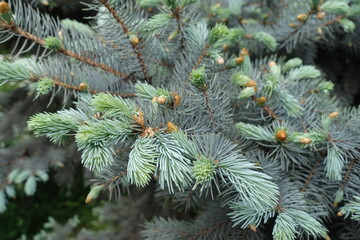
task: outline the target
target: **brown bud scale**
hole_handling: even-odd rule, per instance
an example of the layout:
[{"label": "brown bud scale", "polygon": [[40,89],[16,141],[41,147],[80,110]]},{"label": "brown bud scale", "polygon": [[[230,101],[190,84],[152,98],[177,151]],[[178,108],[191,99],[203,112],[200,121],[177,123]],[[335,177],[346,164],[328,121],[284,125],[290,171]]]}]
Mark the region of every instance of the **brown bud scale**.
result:
[{"label": "brown bud scale", "polygon": [[316,17],[320,20],[324,20],[324,19],[326,15],[326,13],[324,12],[319,12]]},{"label": "brown bud scale", "polygon": [[251,224],[250,226],[249,224],[249,229],[253,232],[257,232],[257,229],[255,225]]},{"label": "brown bud scale", "polygon": [[173,106],[176,107],[180,105],[181,101],[181,96],[178,94],[174,92],[171,92],[171,94],[173,98]]},{"label": "brown bud scale", "polygon": [[338,211],[336,215],[339,217],[342,217],[343,215],[343,214],[340,210],[339,213]]},{"label": "brown bud scale", "polygon": [[145,137],[149,136],[152,137],[155,135],[155,129],[151,127],[146,127],[143,132],[143,133],[140,134],[140,136]]},{"label": "brown bud scale", "polygon": [[86,90],[88,86],[87,85],[86,83],[80,83],[79,88],[80,91],[82,91]]},{"label": "brown bud scale", "polygon": [[157,98],[157,102],[160,104],[162,104],[166,103],[167,99],[165,96],[161,96]]},{"label": "brown bud scale", "polygon": [[93,201],[93,197],[92,196],[91,197],[89,193],[86,198],[85,203],[89,203]]},{"label": "brown bud scale", "polygon": [[217,61],[217,64],[222,65],[225,63],[224,58],[220,57],[222,58],[217,59],[216,63]]},{"label": "brown bud scale", "polygon": [[12,10],[11,9],[8,3],[7,3],[3,1],[1,2],[0,3],[0,14],[3,14],[8,13]]},{"label": "brown bud scale", "polygon": [[167,122],[167,132],[169,133],[174,132],[178,132],[179,130],[178,126],[177,126],[171,122],[169,122],[171,121]]},{"label": "brown bud scale", "polygon": [[244,61],[243,57],[239,57],[235,58],[235,60],[236,64],[240,64]]},{"label": "brown bud scale", "polygon": [[272,68],[272,67],[277,65],[275,61],[270,61],[269,63],[269,67]]},{"label": "brown bud scale", "polygon": [[339,114],[338,112],[333,112],[329,114],[328,117],[329,118],[333,119],[337,117]]},{"label": "brown bud scale", "polygon": [[311,139],[306,137],[301,138],[299,141],[301,144],[307,144],[311,143]]},{"label": "brown bud scale", "polygon": [[257,83],[253,80],[251,80],[246,83],[246,87],[253,87],[257,86]]},{"label": "brown bud scale", "polygon": [[268,100],[267,99],[266,97],[261,97],[257,99],[256,98],[256,103],[260,105],[266,104],[264,103]]},{"label": "brown bud scale", "polygon": [[247,49],[246,48],[242,48],[240,52],[240,56],[245,56],[249,55],[249,53]]},{"label": "brown bud scale", "polygon": [[138,37],[134,35],[133,36],[132,35],[130,39],[131,43],[133,43],[135,45],[136,45],[140,42]]},{"label": "brown bud scale", "polygon": [[137,113],[138,114],[135,114],[132,116],[133,120],[141,126],[144,126],[145,122],[144,117],[144,112],[138,108]]},{"label": "brown bud scale", "polygon": [[287,132],[283,129],[278,130],[275,134],[275,138],[280,141],[282,142],[286,140],[287,138]]},{"label": "brown bud scale", "polygon": [[296,16],[298,17],[296,17],[298,21],[305,21],[308,17],[308,15],[303,13],[298,15]]}]

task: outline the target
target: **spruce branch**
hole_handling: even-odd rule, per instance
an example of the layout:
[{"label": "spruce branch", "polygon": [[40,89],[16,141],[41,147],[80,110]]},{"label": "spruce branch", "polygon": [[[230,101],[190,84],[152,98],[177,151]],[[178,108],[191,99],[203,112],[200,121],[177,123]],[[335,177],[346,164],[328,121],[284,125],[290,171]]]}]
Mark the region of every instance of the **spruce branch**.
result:
[{"label": "spruce branch", "polygon": [[[245,1],[227,0],[209,7],[209,1],[203,0],[205,7],[196,12],[191,7],[199,0],[99,0],[87,6],[96,13],[93,26],[70,26],[30,9],[19,0],[15,0],[14,22],[0,22],[4,35],[0,40],[6,41],[15,35],[18,55],[35,46],[42,55],[39,61],[5,62],[0,67],[0,83],[30,80],[38,83],[38,94],[63,87],[66,97],[78,90],[84,94],[75,94],[77,109],[34,115],[29,122],[29,127],[37,136],[44,135],[54,142],[63,143],[67,137],[74,136],[78,147],[82,152],[82,165],[95,173],[96,182],[91,189],[87,201],[94,199],[105,189],[119,191],[134,185],[174,206],[176,210],[191,210],[192,221],[157,218],[145,224],[143,235],[145,239],[268,239],[262,232],[265,226],[267,234],[272,231],[274,240],[329,238],[322,222],[332,219],[331,196],[337,190],[334,207],[343,200],[349,203],[356,196],[359,166],[355,160],[359,157],[359,110],[342,110],[342,104],[330,95],[333,85],[323,80],[320,71],[302,63],[314,61],[318,43],[324,41],[326,47],[333,47],[340,33],[342,40],[355,50],[360,46],[353,41],[359,33],[345,34],[356,26],[355,15],[350,15],[349,3],[359,16],[360,5],[352,2],[284,0]],[[34,194],[37,177],[44,178],[27,169],[12,181],[25,183],[26,194]],[[5,179],[7,185],[0,189],[0,210],[4,209],[5,198],[14,195],[14,189],[7,189],[9,181]],[[283,46],[292,51],[291,55],[299,57],[287,61],[286,56],[266,56],[267,49],[284,54]],[[209,25],[198,17],[209,10],[217,16],[209,19]],[[137,4],[159,8],[154,11],[148,10],[149,21]],[[56,57],[44,56],[52,51]],[[0,154],[0,167],[5,166]],[[357,202],[354,211],[360,213]]]},{"label": "spruce branch", "polygon": [[131,41],[131,37],[130,34],[129,29],[125,23],[117,13],[115,9],[111,7],[110,3],[109,5],[109,0],[99,0],[100,3],[104,5],[109,12],[110,12],[113,17],[120,25],[124,33],[128,36],[129,40],[129,42],[134,50],[134,51],[141,66],[143,72],[144,78],[147,82],[151,83],[151,79],[148,76],[148,72],[147,67],[145,64],[144,58],[140,50],[140,49],[135,41]]},{"label": "spruce branch", "polygon": [[[274,113],[274,111],[270,109],[272,107],[268,105],[267,106],[263,106],[262,109],[267,112],[269,116],[270,116],[278,122],[281,123],[283,120],[278,117],[276,113]],[[257,98],[254,96],[252,96],[252,99],[256,102],[258,103],[258,98]]]},{"label": "spruce branch", "polygon": [[345,161],[344,154],[336,145],[334,145],[328,149],[326,158],[325,159],[325,165],[326,177],[327,177],[331,180],[341,180],[342,176],[341,175],[342,170]]},{"label": "spruce branch", "polygon": [[211,232],[215,231],[219,228],[224,227],[222,226],[228,224],[232,221],[229,219],[228,219],[221,222],[216,223],[212,225],[205,229],[202,229],[201,231],[191,234],[192,235],[188,238],[186,239],[191,240],[193,240],[202,239],[202,238],[210,235],[211,233]]},{"label": "spruce branch", "polygon": [[[112,68],[105,64],[97,62],[87,57],[85,57],[79,54],[69,50],[62,48],[64,47],[60,47],[56,49],[56,51],[67,56],[88,64],[94,67],[99,68],[107,72],[109,72],[117,76],[124,77],[128,76],[126,74],[118,71]],[[7,23],[3,21],[0,21],[0,28],[6,29],[25,38],[38,44],[46,48],[46,44],[45,40],[38,37],[28,32],[17,26],[13,23]]]},{"label": "spruce branch", "polygon": [[[52,81],[53,85],[75,91],[81,92],[85,91],[78,85],[78,86],[68,83],[65,83],[63,82],[59,79],[52,79]],[[90,92],[92,94],[107,93],[114,96],[120,96],[125,98],[129,98],[137,96],[136,95],[132,93],[112,93],[100,91],[93,89],[89,89],[88,92]],[[37,77],[36,77],[33,75],[28,79],[32,82],[38,82],[42,79]]]},{"label": "spruce branch", "polygon": [[210,105],[209,104],[209,99],[208,92],[205,88],[202,92],[204,96],[205,104],[207,111],[209,115],[210,120],[213,126],[216,128],[219,125],[215,122],[214,115],[213,111]]},{"label": "spruce branch", "polygon": [[201,53],[193,68],[194,70],[197,69],[197,68],[201,63],[204,59],[208,53],[208,51],[211,46],[210,44],[206,44]]},{"label": "spruce branch", "polygon": [[319,159],[314,165],[309,173],[304,185],[300,190],[302,192],[304,192],[308,187],[315,172],[316,172],[318,165],[319,167],[321,162]]},{"label": "spruce branch", "polygon": [[294,31],[290,32],[288,36],[287,36],[279,42],[282,42],[281,46],[280,44],[280,48],[281,48],[285,47],[289,40],[304,28],[304,27],[311,17],[315,12],[313,9],[310,9],[308,13],[306,15],[307,17],[302,21],[300,21],[300,26],[297,27]]},{"label": "spruce branch", "polygon": [[351,214],[351,219],[353,219],[359,221],[360,221],[360,197],[358,196],[354,196],[352,200],[348,203],[341,207],[339,213],[338,211],[337,216],[344,216],[345,218],[350,216],[349,215]]},{"label": "spruce branch", "polygon": [[149,138],[143,137],[145,138],[138,138],[135,142],[131,151],[129,155],[129,161],[127,169],[128,175],[130,182],[138,186],[144,187],[148,184],[151,179],[151,174],[155,173],[157,159],[159,155],[158,151],[154,151],[156,148],[156,138]]},{"label": "spruce branch", "polygon": [[[172,15],[172,16],[176,21],[177,25],[177,29],[176,32],[180,34],[180,50],[184,50],[186,46],[185,47],[184,33],[183,28],[183,24],[181,20],[180,14],[180,10],[182,10],[178,7],[174,8],[176,9],[171,9]],[[184,52],[183,54],[185,54]]]},{"label": "spruce branch", "polygon": [[356,160],[357,159],[353,158],[349,165],[344,177],[343,176],[343,180],[340,186],[340,189],[344,190],[342,189],[344,189],[349,178],[349,176],[355,164]]},{"label": "spruce branch", "polygon": [[64,110],[57,113],[43,113],[37,114],[30,118],[28,122],[29,128],[30,130],[34,131],[35,135],[40,136],[44,135],[48,137],[55,143],[61,144],[65,142],[70,133],[76,131],[78,127],[82,125],[83,122],[88,121],[87,116],[83,112],[73,109],[68,110]]}]

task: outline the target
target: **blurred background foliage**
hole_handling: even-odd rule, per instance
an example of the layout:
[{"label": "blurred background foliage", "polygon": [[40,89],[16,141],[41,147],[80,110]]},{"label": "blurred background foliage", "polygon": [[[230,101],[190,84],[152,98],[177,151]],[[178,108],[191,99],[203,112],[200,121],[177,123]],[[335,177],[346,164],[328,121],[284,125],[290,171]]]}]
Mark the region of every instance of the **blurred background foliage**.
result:
[{"label": "blurred background foliage", "polygon": [[[74,145],[70,144],[61,151],[66,155],[64,162],[50,168],[48,181],[38,183],[36,194],[28,196],[24,193],[23,184],[17,185],[16,198],[9,201],[6,211],[0,215],[0,239],[5,240],[19,239],[23,235],[30,239],[42,229],[50,216],[63,225],[76,214],[82,224],[77,227],[92,228],[91,223],[95,218],[92,212],[93,204],[85,204],[85,198],[90,189],[86,183],[83,170],[79,163],[80,157]],[[46,149],[58,150],[46,138],[36,139],[27,131],[26,122],[32,114],[46,110],[55,111],[63,107],[61,98],[55,98],[49,106],[50,96],[41,96],[35,100],[36,92],[22,84],[7,83],[0,86],[0,158],[7,158],[12,153],[16,152],[25,157],[32,154],[46,157]],[[78,0],[23,0],[39,8],[40,12],[46,12],[61,19],[68,18],[83,22],[87,21],[84,17],[94,13],[82,10],[83,6]],[[0,58],[5,60],[10,52],[12,41],[0,45]]]}]

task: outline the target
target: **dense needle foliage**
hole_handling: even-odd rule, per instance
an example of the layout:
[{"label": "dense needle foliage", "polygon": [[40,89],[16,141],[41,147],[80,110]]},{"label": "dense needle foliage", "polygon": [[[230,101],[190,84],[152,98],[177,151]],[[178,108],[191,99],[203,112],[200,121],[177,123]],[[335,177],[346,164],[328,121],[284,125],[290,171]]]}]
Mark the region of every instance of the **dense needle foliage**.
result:
[{"label": "dense needle foliage", "polygon": [[[349,106],[359,91],[356,87],[346,94],[327,78],[328,69],[322,70],[315,66],[318,49],[336,49],[356,55],[359,49],[360,0],[221,0],[108,0],[88,1],[82,6],[92,12],[89,25],[68,19],[60,20],[41,13],[35,8],[41,1],[12,0],[0,3],[0,42],[15,42],[9,58],[0,62],[0,84],[27,83],[36,93],[36,99],[48,94],[53,99],[62,96],[64,108],[56,112],[46,111],[30,116],[27,128],[37,136],[45,136],[57,146],[75,142],[81,154],[81,165],[91,173],[92,185],[85,201],[90,203],[106,192],[114,199],[135,190],[136,198],[126,206],[155,205],[152,201],[168,204],[169,212],[156,214],[149,220],[140,217],[136,211],[126,212],[119,202],[112,203],[97,212],[100,218],[113,220],[110,227],[97,231],[88,229],[76,230],[78,219],[73,217],[64,227],[52,220],[46,225],[53,228],[54,232],[41,231],[35,238],[113,239],[141,237],[145,239],[270,239],[281,240],[304,239],[359,239],[360,193],[360,110]],[[22,184],[26,195],[34,195],[39,182],[49,180],[47,169],[66,164],[61,148],[49,148],[44,155],[24,153],[14,154],[4,151],[4,158],[0,160],[0,211],[5,211],[7,203],[16,195],[15,187]],[[123,235],[134,229],[124,227],[124,216],[142,226],[140,235]],[[123,214],[114,216],[115,209]]]}]

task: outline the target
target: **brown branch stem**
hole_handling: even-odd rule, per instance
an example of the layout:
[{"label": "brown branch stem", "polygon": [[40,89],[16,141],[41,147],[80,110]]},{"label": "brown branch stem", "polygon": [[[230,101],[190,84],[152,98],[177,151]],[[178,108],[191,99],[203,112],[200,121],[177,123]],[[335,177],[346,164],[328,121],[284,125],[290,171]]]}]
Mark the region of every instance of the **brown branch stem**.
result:
[{"label": "brown branch stem", "polygon": [[125,176],[127,173],[127,171],[122,171],[124,172],[121,172],[117,175],[113,177],[107,181],[100,185],[104,186],[108,185],[117,180],[123,176]]},{"label": "brown branch stem", "polygon": [[208,48],[209,50],[210,46],[208,43],[203,50],[199,58],[193,68],[194,69],[196,69],[200,64],[203,60],[207,54],[208,52]]},{"label": "brown branch stem", "polygon": [[[265,106],[261,108],[269,114],[269,116],[270,116],[276,120],[280,123],[283,121],[270,109],[270,106]],[[253,95],[252,100],[256,101],[258,99],[254,96]]]},{"label": "brown branch stem", "polygon": [[301,25],[300,25],[285,38],[284,39],[282,42],[281,48],[282,46],[283,48],[286,42],[287,41],[295,34],[300,31],[301,28],[307,23],[311,16],[311,15],[315,13],[313,10],[310,10],[307,14],[308,17],[303,21],[301,23]]},{"label": "brown branch stem", "polygon": [[[124,77],[128,76],[126,74],[118,71],[105,64],[100,63],[69,50],[67,50],[62,47],[58,48],[60,49],[57,49],[58,52],[75,59],[88,64],[94,67],[99,68],[107,72],[109,72],[117,76]],[[1,20],[0,24],[0,28],[8,29],[9,30],[23,37],[40,45],[44,47],[46,47],[46,43],[45,43],[44,39],[38,37],[32,34],[13,24],[9,24]]]},{"label": "brown branch stem", "polygon": [[270,110],[269,106],[264,106],[262,109],[266,111],[269,115],[280,123],[282,122],[282,120],[278,118],[278,116],[271,110]]},{"label": "brown branch stem", "polygon": [[348,179],[351,171],[353,167],[355,164],[355,159],[354,157],[349,165],[348,169],[345,175],[342,183],[340,187],[342,189],[344,189]]},{"label": "brown branch stem", "polygon": [[215,224],[210,227],[199,232],[192,236],[193,237],[188,238],[188,240],[195,240],[199,238],[199,237],[209,233],[210,232],[221,226],[225,224],[228,224],[230,221],[230,219],[226,219],[228,220],[225,220],[221,222]]},{"label": "brown branch stem", "polygon": [[177,23],[178,30],[177,31],[179,32],[180,36],[180,49],[185,49],[185,45],[184,41],[183,32],[182,24],[180,16],[180,11],[181,9],[177,7],[175,10],[172,10],[173,15],[172,15],[175,19]]},{"label": "brown branch stem", "polygon": [[304,185],[300,190],[302,192],[304,192],[308,187],[311,181],[312,177],[315,172],[317,168],[320,164],[320,160],[318,160],[313,167],[310,172],[306,181]]},{"label": "brown branch stem", "polygon": [[207,90],[204,90],[203,92],[205,99],[205,105],[207,109],[210,119],[211,122],[214,126],[218,126],[217,125],[215,122],[213,112],[209,104],[209,100]]},{"label": "brown branch stem", "polygon": [[[62,87],[71,90],[77,91],[81,91],[79,86],[74,85],[72,84],[61,82],[60,80],[56,79],[52,79],[55,86]],[[108,93],[115,96],[128,97],[133,97],[137,96],[133,93]],[[103,93],[107,93],[109,92],[100,91],[92,89],[91,89],[88,91],[92,94]],[[31,76],[29,79],[30,81],[35,82],[39,81],[41,79]]]},{"label": "brown branch stem", "polygon": [[[103,4],[111,14],[115,20],[119,23],[125,34],[128,35],[129,39],[130,39],[129,32],[129,30],[125,23],[120,17],[117,13],[110,5],[108,2],[108,0],[99,0],[101,4]],[[148,79],[147,69],[144,59],[142,55],[138,46],[134,43],[131,40],[129,40],[130,43],[135,52],[142,69],[144,77],[149,83],[150,81],[149,77]]]}]

